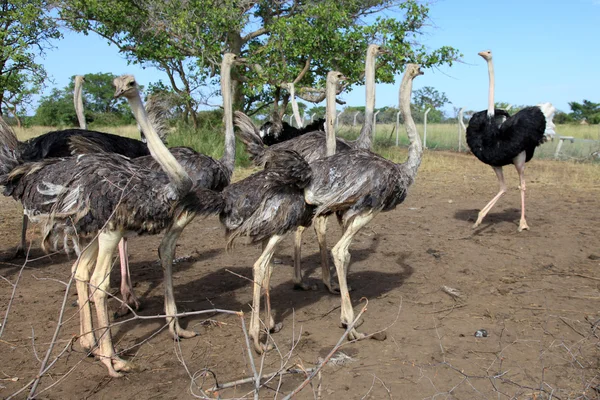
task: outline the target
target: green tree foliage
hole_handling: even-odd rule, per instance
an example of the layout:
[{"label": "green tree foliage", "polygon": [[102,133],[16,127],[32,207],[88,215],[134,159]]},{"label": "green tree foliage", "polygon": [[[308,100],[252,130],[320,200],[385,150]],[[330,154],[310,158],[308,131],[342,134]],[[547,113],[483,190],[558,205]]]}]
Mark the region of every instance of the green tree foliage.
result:
[{"label": "green tree foliage", "polygon": [[[108,73],[85,74],[85,83],[83,88],[84,114],[88,122],[97,125],[116,125],[133,123],[134,120],[129,108],[123,99],[114,99],[114,89],[112,85],[115,75]],[[42,97],[40,101],[34,117],[34,124],[49,126],[78,126],[73,99],[74,81],[73,77],[68,85],[62,89],[53,89],[50,95]]]},{"label": "green tree foliage", "polygon": [[581,121],[585,119],[588,123],[595,124],[600,123],[600,103],[595,103],[584,99],[582,103],[574,102],[570,102],[568,103],[571,109],[571,117],[576,121]]},{"label": "green tree foliage", "polygon": [[223,51],[227,51],[242,55],[249,59],[249,66],[239,70],[233,79],[235,106],[252,113],[271,105],[282,115],[289,101],[289,93],[282,88],[282,84],[293,82],[299,97],[309,101],[323,99],[326,73],[334,69],[343,72],[348,78],[345,84],[347,88],[363,82],[364,57],[368,43],[383,43],[392,53],[381,57],[377,77],[378,82],[392,82],[407,62],[418,62],[426,68],[451,63],[460,56],[454,48],[445,46],[430,51],[417,42],[428,19],[429,7],[416,0],[327,0],[319,1],[297,0],[258,0],[254,1],[212,0],[195,1],[183,0],[164,1],[160,0],[58,0],[61,17],[74,29],[81,32],[95,32],[113,42],[133,62],[154,64],[167,72],[174,90],[184,96],[187,103],[196,104],[196,89],[218,71]]},{"label": "green tree foliage", "polygon": [[424,114],[427,109],[431,108],[427,116],[430,123],[438,123],[444,121],[444,114],[441,108],[450,102],[444,93],[439,91],[432,87],[428,86],[415,90],[412,97],[412,105],[414,113],[413,118],[418,122],[422,122],[424,119]]},{"label": "green tree foliage", "polygon": [[0,115],[6,110],[17,116],[22,111],[25,105],[30,103],[32,94],[38,92],[47,76],[43,66],[35,61],[35,57],[43,52],[49,45],[49,40],[61,37],[55,21],[48,16],[49,2],[41,0],[5,0],[0,2]]}]

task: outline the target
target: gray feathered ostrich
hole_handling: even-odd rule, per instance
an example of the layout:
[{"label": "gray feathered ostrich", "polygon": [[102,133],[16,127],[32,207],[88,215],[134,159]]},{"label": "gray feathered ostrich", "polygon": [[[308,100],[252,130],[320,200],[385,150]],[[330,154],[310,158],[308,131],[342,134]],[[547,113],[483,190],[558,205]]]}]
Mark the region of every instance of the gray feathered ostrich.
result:
[{"label": "gray feathered ostrich", "polygon": [[[285,149],[270,153],[265,163],[265,169],[256,173],[241,181],[229,185],[223,192],[225,207],[219,218],[226,228],[229,245],[238,236],[248,236],[255,242],[262,241],[264,251],[253,266],[254,291],[249,332],[257,352],[262,353],[267,347],[260,343],[260,322],[259,318],[261,289],[268,290],[272,269],[270,263],[276,247],[285,234],[302,226],[310,226],[314,209],[306,204],[304,198],[304,188],[308,185],[312,175],[310,166],[296,151]],[[259,137],[259,133],[249,117],[240,112],[235,112],[235,122],[242,132],[251,132],[254,136]],[[333,107],[335,107],[335,95],[338,82],[344,78],[341,73],[332,70],[327,77],[327,98],[333,98]],[[274,329],[275,325],[270,310],[269,298],[267,295],[266,316],[267,329]]]},{"label": "gray feathered ostrich", "polygon": [[[72,149],[70,146],[70,139],[76,136],[80,136],[101,143],[106,151],[114,152],[120,154],[133,158],[149,154],[147,146],[138,140],[123,137],[96,131],[87,130],[83,113],[82,89],[82,85],[85,80],[83,76],[75,76],[74,102],[76,111],[81,129],[69,129],[49,132],[24,142],[18,142],[16,145],[21,158],[25,162],[38,161],[48,158],[59,157],[69,157],[72,153]],[[22,222],[21,241],[15,256],[23,256],[26,245],[26,234],[28,222],[28,216],[24,213]]]},{"label": "gray feathered ostrich", "polygon": [[[231,69],[234,64],[244,62],[244,60],[231,53],[226,53],[223,58],[221,66],[221,89],[223,100],[225,135],[225,149],[221,160],[216,160],[206,155],[199,153],[188,147],[178,147],[170,148],[170,152],[182,166],[197,186],[210,190],[220,191],[230,183],[235,163],[235,140],[232,111],[231,82]],[[117,316],[122,316],[129,312],[129,306],[137,310],[140,304],[132,288],[127,253],[127,241],[125,236],[119,246],[119,251],[121,263],[121,291],[124,302],[116,313]],[[71,147],[75,149],[78,154],[109,151],[113,149],[106,149],[104,143],[100,140],[83,137],[71,138]],[[134,158],[133,162],[137,165],[155,171],[161,171],[161,165],[150,155]],[[152,118],[149,122],[154,128],[163,122],[160,117],[160,106],[148,113]],[[140,121],[136,121],[140,127]]]},{"label": "gray feathered ostrich", "polygon": [[[51,241],[56,234],[73,240],[84,239],[91,240],[73,267],[80,306],[81,346],[94,352],[106,366],[111,376],[118,377],[122,375],[119,371],[130,371],[130,364],[115,354],[110,333],[107,300],[113,252],[124,234],[155,234],[166,231],[160,246],[160,253],[164,277],[166,315],[172,316],[177,314],[173,293],[171,268],[176,242],[183,228],[198,214],[204,215],[221,211],[223,204],[221,194],[192,185],[193,181],[164,145],[148,121],[133,76],[126,75],[115,79],[116,96],[126,96],[147,138],[149,150],[159,161],[164,171],[156,172],[138,166],[126,157],[113,153],[89,154],[61,159],[48,159],[34,163],[23,163],[19,156],[19,149],[8,137],[12,133],[2,129],[2,153],[0,157],[0,183],[5,186],[5,194],[20,200],[31,214],[44,219],[46,235],[43,242]],[[181,328],[176,318],[167,316],[170,332],[176,337],[192,337],[195,333]],[[89,294],[91,287],[97,315],[97,327],[93,327]],[[96,342],[96,331],[100,337]]]},{"label": "gray feathered ostrich", "polygon": [[[410,110],[410,101],[413,79],[422,73],[418,65],[408,64],[400,86],[400,108],[404,118],[404,123],[410,143],[407,161],[399,165],[367,150],[356,150],[339,153],[310,163],[313,177],[305,190],[305,198],[307,203],[316,207],[315,217],[330,215],[336,213],[340,217],[343,227],[342,237],[332,249],[332,253],[338,277],[341,299],[341,323],[347,326],[354,320],[354,314],[347,284],[347,277],[350,260],[349,247],[355,235],[380,212],[392,210],[405,199],[409,186],[413,183],[422,157],[422,146]],[[349,339],[358,339],[364,337],[353,328],[349,333]],[[333,135],[328,133],[328,142],[333,142]]]},{"label": "gray feathered ostrich", "polygon": [[525,219],[525,195],[526,185],[524,175],[525,163],[532,159],[536,147],[547,140],[545,135],[553,133],[554,125],[551,119],[556,109],[549,103],[524,108],[511,117],[504,110],[494,110],[494,72],[492,60],[492,52],[488,50],[477,53],[487,61],[489,77],[489,86],[488,109],[474,114],[470,120],[466,133],[467,142],[474,155],[481,161],[493,167],[499,182],[500,188],[498,193],[479,213],[473,228],[479,226],[484,218],[498,200],[506,191],[502,167],[513,163],[519,175],[521,196],[521,216],[518,231],[530,229]]},{"label": "gray feathered ostrich", "polygon": [[[264,147],[264,142],[250,130],[246,131],[242,130],[239,137],[246,145],[251,158],[256,165],[263,165],[265,160],[274,152],[284,149],[296,151],[310,163],[325,157],[327,154],[326,136],[324,131],[310,132],[296,138],[273,145],[267,148]],[[381,46],[372,44],[368,46],[365,64],[365,87],[366,95],[365,120],[359,136],[356,141],[347,141],[336,137],[334,143],[337,152],[344,152],[356,149],[370,149],[372,141],[372,133],[374,121],[375,97],[375,71],[377,55],[386,51]],[[331,279],[326,241],[326,216],[314,219],[314,224],[320,250],[322,273],[322,281],[331,293],[338,293],[336,286]],[[301,236],[304,228],[300,228],[297,233],[295,242],[294,273],[294,287],[302,289],[310,289],[311,286],[303,282],[300,268]],[[330,124],[332,132],[335,118],[335,106],[327,113],[326,120]]]}]

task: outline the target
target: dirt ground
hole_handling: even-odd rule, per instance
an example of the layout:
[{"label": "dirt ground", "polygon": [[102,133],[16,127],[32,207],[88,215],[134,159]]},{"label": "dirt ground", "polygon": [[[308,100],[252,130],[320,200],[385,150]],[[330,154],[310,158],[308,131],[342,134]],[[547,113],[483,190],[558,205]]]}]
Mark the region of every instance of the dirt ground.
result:
[{"label": "dirt ground", "polygon": [[[600,399],[600,200],[600,172],[583,183],[579,167],[564,163],[534,160],[527,166],[527,220],[532,230],[518,233],[520,199],[515,172],[505,168],[510,190],[477,230],[470,229],[479,209],[496,194],[497,186],[493,171],[468,155],[428,155],[405,203],[392,212],[381,214],[358,235],[351,248],[352,262],[349,278],[356,312],[361,309],[361,297],[369,300],[360,331],[368,333],[387,328],[387,341],[367,340],[343,345],[333,362],[323,367],[320,384],[317,378],[295,398],[313,399],[319,391],[322,399],[506,399]],[[121,379],[110,379],[103,364],[83,353],[78,343],[62,355],[41,382],[38,399],[188,399],[212,385],[238,380],[253,375],[239,318],[233,315],[213,314],[184,318],[182,324],[200,333],[197,337],[174,343],[160,319],[136,320],[112,327],[116,348],[138,368]],[[263,374],[279,370],[285,356],[288,367],[311,368],[326,355],[344,333],[339,326],[339,298],[323,289],[320,279],[319,254],[312,229],[304,235],[303,268],[318,290],[304,292],[291,289],[293,241],[290,235],[276,254],[282,262],[274,269],[271,296],[276,319],[284,328],[272,336],[280,351],[270,351],[264,359]],[[34,378],[54,333],[72,261],[62,254],[43,257],[34,231],[30,259],[23,270],[0,344],[0,397],[7,398]],[[261,248],[240,243],[230,252],[224,250],[223,232],[217,218],[194,221],[179,239],[174,291],[181,312],[217,308],[248,312],[252,294],[251,267]],[[163,312],[162,272],[157,262],[158,237],[131,238],[132,280],[144,306],[139,315],[150,316]],[[0,198],[1,247],[0,279],[0,317],[4,317],[23,259],[7,259],[17,243],[20,230],[20,207],[11,199]],[[79,331],[74,287],[68,294],[65,323],[57,342],[55,356]],[[281,398],[304,380],[302,375],[286,375],[271,381],[259,392],[261,398]],[[217,392],[223,398],[252,397],[252,385],[244,384]],[[331,245],[340,235],[336,222],[329,221]],[[112,283],[116,293],[119,285],[118,268],[113,268]],[[457,289],[459,298],[444,292],[443,287]],[[487,330],[487,337],[474,337],[479,329]],[[262,360],[254,354],[258,369]]]}]

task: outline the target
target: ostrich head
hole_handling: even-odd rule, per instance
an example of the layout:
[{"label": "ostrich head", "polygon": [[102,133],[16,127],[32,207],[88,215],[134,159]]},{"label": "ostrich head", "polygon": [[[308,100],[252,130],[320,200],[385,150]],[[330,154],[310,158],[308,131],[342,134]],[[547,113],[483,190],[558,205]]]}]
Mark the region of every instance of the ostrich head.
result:
[{"label": "ostrich head", "polygon": [[138,86],[133,75],[123,75],[114,79],[113,84],[116,88],[114,96],[115,98],[123,96],[127,98],[130,98],[138,95]]},{"label": "ostrich head", "polygon": [[491,50],[486,50],[478,53],[478,55],[485,59],[487,61],[491,61],[492,59],[492,54]]},{"label": "ostrich head", "polygon": [[80,84],[85,83],[85,77],[81,75],[76,75],[75,78],[75,82],[76,86],[77,84],[82,85]]},{"label": "ostrich head", "polygon": [[408,64],[406,72],[407,76],[411,79],[413,79],[418,76],[423,74],[425,73],[421,71],[420,66],[421,65],[415,64]]}]

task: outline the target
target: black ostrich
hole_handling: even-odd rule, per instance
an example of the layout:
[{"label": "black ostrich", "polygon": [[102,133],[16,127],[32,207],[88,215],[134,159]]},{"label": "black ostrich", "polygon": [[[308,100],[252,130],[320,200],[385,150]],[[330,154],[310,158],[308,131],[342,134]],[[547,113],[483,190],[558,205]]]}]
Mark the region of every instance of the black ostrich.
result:
[{"label": "black ostrich", "polygon": [[500,189],[498,193],[479,213],[473,228],[479,226],[483,219],[498,200],[506,191],[502,167],[513,163],[518,172],[520,181],[521,201],[521,216],[518,231],[530,229],[525,220],[525,193],[526,187],[524,175],[525,164],[533,157],[535,148],[546,141],[546,136],[553,133],[554,126],[552,119],[555,109],[549,102],[535,106],[527,107],[512,116],[502,110],[494,109],[494,74],[491,51],[487,50],[477,53],[487,61],[489,76],[489,88],[488,109],[474,114],[470,120],[466,132],[466,140],[473,154],[481,161],[491,166],[494,170],[499,181]]},{"label": "black ostrich", "polygon": [[[221,194],[197,186],[164,145],[148,121],[133,76],[123,76],[115,80],[116,96],[126,96],[146,136],[151,154],[159,160],[164,171],[156,172],[138,166],[126,157],[112,153],[88,154],[65,158],[48,159],[33,163],[22,163],[14,135],[5,128],[0,130],[1,149],[0,160],[0,184],[5,186],[5,194],[21,201],[25,209],[44,223],[45,243],[53,241],[55,236],[62,236],[65,240],[89,240],[88,244],[73,267],[80,306],[80,344],[97,355],[107,368],[110,375],[116,377],[122,376],[121,371],[130,371],[131,365],[116,355],[111,338],[107,302],[113,253],[122,237],[127,234],[154,234],[167,231],[159,247],[164,277],[166,314],[172,316],[177,314],[172,281],[172,262],[177,239],[185,226],[197,215],[206,215],[222,211],[223,201]],[[169,329],[174,336],[183,338],[195,336],[194,332],[181,329],[176,317],[168,317]],[[96,308],[97,324],[94,330],[89,299],[90,287]]]},{"label": "black ostrich", "polygon": [[267,121],[260,127],[259,132],[261,138],[266,146],[269,146],[289,140],[305,134],[309,132],[320,131],[324,131],[325,118],[320,118],[305,126],[306,127],[298,128],[294,127],[284,121]]},{"label": "black ostrich", "polygon": [[[299,153],[309,164],[328,155],[326,141],[326,135],[324,131],[310,132],[296,138],[266,147],[260,137],[249,130],[240,133],[239,138],[245,143],[251,159],[258,165],[263,165],[265,160],[269,158],[272,153],[283,150],[293,150]],[[338,152],[344,152],[356,149],[370,149],[372,141],[372,134],[374,122],[375,96],[375,63],[377,55],[387,51],[380,46],[372,44],[368,46],[365,63],[365,85],[366,97],[365,120],[358,138],[354,141],[348,141],[335,137],[333,149]],[[331,279],[326,241],[326,226],[327,217],[323,216],[315,219],[314,224],[315,230],[319,244],[322,270],[322,281],[330,292],[338,294],[338,289]],[[302,280],[300,264],[301,244],[301,236],[304,228],[300,227],[296,236],[294,264],[294,287],[305,290],[313,288]],[[335,118],[335,105],[327,112],[326,119],[332,131]],[[331,99],[329,93],[326,98]]]}]

